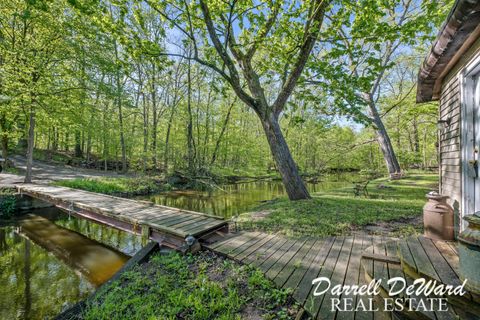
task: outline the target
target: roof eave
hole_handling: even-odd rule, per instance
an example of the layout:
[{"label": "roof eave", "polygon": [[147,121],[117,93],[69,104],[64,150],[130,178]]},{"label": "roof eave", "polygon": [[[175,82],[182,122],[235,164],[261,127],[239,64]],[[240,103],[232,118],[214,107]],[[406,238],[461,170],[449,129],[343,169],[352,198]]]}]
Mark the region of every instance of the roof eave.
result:
[{"label": "roof eave", "polygon": [[435,41],[421,66],[418,76],[417,95],[417,103],[427,102],[439,99],[442,79],[455,64],[460,57],[476,39],[471,38],[472,34],[478,35],[475,31],[478,27],[480,23],[480,1],[476,0],[457,0],[441,28]]}]

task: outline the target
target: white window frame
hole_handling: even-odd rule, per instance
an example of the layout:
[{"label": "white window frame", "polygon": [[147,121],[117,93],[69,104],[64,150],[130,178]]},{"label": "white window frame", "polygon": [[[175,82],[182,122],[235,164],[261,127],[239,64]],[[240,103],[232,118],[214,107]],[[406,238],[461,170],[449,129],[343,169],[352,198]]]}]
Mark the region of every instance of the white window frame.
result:
[{"label": "white window frame", "polygon": [[[468,170],[467,161],[472,159],[472,150],[468,148],[473,144],[467,140],[475,139],[473,124],[473,115],[475,87],[475,81],[473,80],[475,76],[480,76],[480,55],[471,60],[460,74],[459,81],[460,85],[461,131],[460,141],[461,145],[461,179],[462,183],[461,198],[461,207],[460,218],[463,218],[465,215],[472,214],[475,207],[475,200],[470,195],[474,193],[475,188],[475,184],[474,180],[468,178]],[[459,222],[460,232],[463,231],[466,226],[466,222],[462,219]],[[476,119],[476,125],[480,130],[480,119]],[[477,195],[476,201],[479,201],[480,195]],[[478,111],[476,115],[480,114]]]}]

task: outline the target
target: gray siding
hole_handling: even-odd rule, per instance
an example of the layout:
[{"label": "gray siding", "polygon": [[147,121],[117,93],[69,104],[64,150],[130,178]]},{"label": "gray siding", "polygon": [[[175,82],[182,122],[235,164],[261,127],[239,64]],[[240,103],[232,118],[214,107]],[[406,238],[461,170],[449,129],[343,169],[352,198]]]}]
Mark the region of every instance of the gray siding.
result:
[{"label": "gray siding", "polygon": [[450,197],[449,202],[455,210],[455,222],[457,233],[459,224],[461,220],[462,184],[461,132],[462,127],[461,116],[461,91],[460,76],[465,67],[474,59],[480,55],[480,39],[477,39],[467,51],[462,56],[453,67],[443,80],[439,108],[439,119],[446,120],[450,117],[451,121],[449,127],[439,131],[439,154],[440,192]]},{"label": "gray siding", "polygon": [[447,82],[443,84],[442,92],[440,100],[439,111],[439,119],[446,120],[450,118],[451,120],[450,124],[447,128],[439,130],[439,155],[440,177],[440,193],[450,196],[449,202],[455,209],[458,221],[459,210],[461,202],[461,128],[460,88],[458,76],[454,76]]}]

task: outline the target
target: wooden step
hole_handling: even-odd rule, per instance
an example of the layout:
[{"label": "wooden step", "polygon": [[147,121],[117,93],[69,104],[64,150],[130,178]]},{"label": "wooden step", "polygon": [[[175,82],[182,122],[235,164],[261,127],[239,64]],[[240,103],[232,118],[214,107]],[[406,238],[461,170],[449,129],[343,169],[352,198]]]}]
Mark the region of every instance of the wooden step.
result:
[{"label": "wooden step", "polygon": [[[405,279],[407,287],[412,285],[416,279],[423,278],[427,280],[437,280],[437,283],[450,284],[455,286],[461,284],[458,278],[454,281],[454,276],[455,272],[448,263],[447,259],[440,260],[440,256],[436,253],[431,251],[438,247],[429,239],[423,238],[412,238],[401,240],[389,241],[384,244],[385,254],[376,256],[371,252],[382,252],[382,248],[368,248],[362,259],[362,266],[365,272],[365,278],[367,283],[373,280],[381,280],[380,291],[381,299],[402,298],[401,303],[404,307],[403,311],[398,309],[395,313],[401,317],[412,319],[426,319],[430,320],[451,319],[478,319],[478,315],[480,310],[478,304],[472,300],[471,296],[459,299],[453,296],[446,297],[448,302],[448,311],[438,311],[438,305],[435,306],[433,311],[415,310],[420,299],[425,303],[430,301],[426,298],[442,298],[434,296],[417,296],[414,294],[408,295],[404,292],[396,297],[390,297],[389,293],[391,289],[388,284],[388,280],[395,277],[400,277]],[[418,302],[413,304],[413,310],[409,310],[406,301]],[[424,276],[435,271],[434,277],[430,277]],[[451,281],[447,283],[442,282],[443,279]],[[400,259],[400,265],[397,263]]]}]

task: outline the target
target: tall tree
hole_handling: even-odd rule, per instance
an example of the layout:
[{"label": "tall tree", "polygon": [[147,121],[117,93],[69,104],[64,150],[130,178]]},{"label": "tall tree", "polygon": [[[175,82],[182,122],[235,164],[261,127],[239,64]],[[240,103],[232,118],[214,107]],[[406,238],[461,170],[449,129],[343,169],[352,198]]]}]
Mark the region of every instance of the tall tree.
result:
[{"label": "tall tree", "polygon": [[311,83],[320,84],[334,96],[341,113],[353,115],[356,119],[370,125],[374,128],[377,140],[390,176],[395,177],[400,175],[401,169],[387,130],[381,118],[378,102],[382,92],[382,85],[386,73],[394,64],[395,58],[402,52],[411,52],[411,48],[417,45],[424,45],[432,35],[431,29],[443,18],[442,1],[427,1],[399,0],[379,1],[361,0],[353,2],[345,2],[329,17],[327,23],[332,25],[324,35],[328,46],[324,46],[316,52],[316,58],[312,65],[312,69],[317,72],[317,78]]},{"label": "tall tree", "polygon": [[65,23],[69,18],[63,14],[64,8],[60,2],[39,1],[9,1],[3,4],[2,13],[0,19],[3,40],[0,46],[0,56],[3,60],[2,69],[2,89],[5,95],[11,98],[7,103],[10,108],[21,108],[26,116],[28,145],[26,150],[27,166],[25,182],[31,182],[36,121],[39,113],[46,110],[53,111],[49,106],[55,105],[48,99],[55,98],[58,93],[68,89],[64,87],[70,85],[69,81],[60,82],[56,79],[55,75],[70,52],[70,47],[64,41],[66,32]]},{"label": "tall tree", "polygon": [[[291,200],[305,199],[310,197],[307,189],[300,176],[298,168],[294,161],[279,124],[279,117],[293,92],[301,75],[320,32],[326,11],[330,4],[329,0],[315,0],[298,3],[294,1],[275,1],[258,4],[233,0],[225,3],[217,2],[210,4],[203,0],[190,3],[180,0],[174,2],[146,0],[146,2],[183,34],[194,50],[193,60],[216,71],[231,87],[239,98],[256,113],[260,120],[273,157],[280,173],[288,195]],[[266,94],[266,90],[276,87],[277,93]],[[206,35],[209,41],[200,41]]]}]

